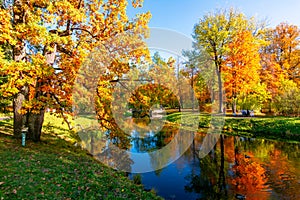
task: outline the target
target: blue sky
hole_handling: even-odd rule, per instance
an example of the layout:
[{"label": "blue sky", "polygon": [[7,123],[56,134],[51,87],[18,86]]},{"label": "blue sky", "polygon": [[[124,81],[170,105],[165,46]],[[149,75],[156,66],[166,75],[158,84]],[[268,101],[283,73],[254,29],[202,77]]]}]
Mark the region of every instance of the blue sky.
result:
[{"label": "blue sky", "polygon": [[294,24],[300,27],[300,0],[144,0],[144,4],[143,8],[135,9],[130,8],[128,11],[131,16],[135,13],[149,11],[152,13],[152,18],[149,25],[151,27],[156,27],[165,28],[177,31],[190,37],[193,31],[193,28],[200,18],[207,13],[215,11],[216,9],[233,7],[244,13],[247,17],[255,16],[257,20],[267,19],[269,26],[274,27],[281,22],[287,22],[291,24]]}]

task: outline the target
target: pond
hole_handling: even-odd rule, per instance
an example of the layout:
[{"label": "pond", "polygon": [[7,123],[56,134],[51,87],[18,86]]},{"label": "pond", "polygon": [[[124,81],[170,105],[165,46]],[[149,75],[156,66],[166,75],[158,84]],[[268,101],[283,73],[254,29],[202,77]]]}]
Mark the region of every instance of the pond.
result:
[{"label": "pond", "polygon": [[[195,138],[193,145],[177,160],[161,170],[141,174],[142,183],[146,189],[154,189],[158,194],[166,199],[244,199],[300,199],[300,145],[297,144],[259,139],[222,135],[219,142],[216,145],[213,151],[203,158],[199,159],[196,152],[200,147],[204,134],[198,133]],[[135,176],[132,173],[131,177]]]},{"label": "pond", "polygon": [[[218,141],[208,155],[199,159],[199,150],[206,135],[205,133],[194,133],[192,143],[185,142],[190,139],[187,133],[179,134],[179,128],[175,125],[168,125],[163,127],[159,133],[155,134],[153,130],[147,130],[143,133],[139,128],[133,130],[127,143],[128,151],[120,151],[115,148],[109,148],[110,144],[116,142],[116,140],[100,140],[90,139],[89,151],[99,160],[113,167],[125,169],[129,172],[136,167],[136,165],[145,167],[144,173],[128,173],[131,179],[138,174],[141,176],[141,182],[147,190],[155,190],[157,194],[166,199],[260,199],[300,199],[300,144],[269,140],[265,139],[250,138],[235,136],[221,135]],[[175,146],[168,149],[167,153],[161,154],[158,160],[151,153],[172,143],[172,140],[180,140],[181,144],[186,143],[187,148],[180,154]],[[137,153],[146,155],[139,160],[133,156]]]}]

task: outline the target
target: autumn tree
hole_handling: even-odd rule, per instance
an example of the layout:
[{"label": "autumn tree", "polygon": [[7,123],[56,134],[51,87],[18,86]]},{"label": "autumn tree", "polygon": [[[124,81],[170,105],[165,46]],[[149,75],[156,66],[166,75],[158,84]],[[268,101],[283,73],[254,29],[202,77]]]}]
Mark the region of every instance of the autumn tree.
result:
[{"label": "autumn tree", "polygon": [[274,107],[278,113],[282,114],[283,115],[300,115],[300,90],[296,83],[291,80],[288,80],[285,79],[281,80],[280,85],[278,89],[278,93],[274,98]]},{"label": "autumn tree", "polygon": [[[55,108],[63,117],[65,112],[69,111],[72,104],[72,89],[76,76],[81,65],[88,54],[97,47],[106,45],[109,40],[119,34],[126,33],[133,36],[137,35],[142,37],[147,29],[147,25],[150,15],[149,13],[137,15],[135,19],[130,20],[126,14],[127,0],[116,0],[100,1],[90,0],[86,1],[78,0],[60,0],[56,1],[36,0],[17,0],[13,1],[5,1],[8,9],[0,8],[0,44],[9,45],[12,49],[12,61],[3,60],[3,51],[1,62],[1,74],[8,75],[8,82],[1,86],[2,96],[13,96],[14,120],[14,135],[18,138],[24,125],[28,126],[29,130],[29,137],[35,141],[39,141],[46,107],[47,108]],[[141,1],[133,1],[132,5],[136,7],[141,5]],[[116,69],[121,66],[115,65],[110,65]]]},{"label": "autumn tree", "polygon": [[269,104],[269,112],[271,112],[272,108],[272,102],[274,98],[278,93],[278,88],[280,87],[280,83],[283,78],[283,71],[275,60],[275,55],[274,55],[272,46],[270,44],[272,39],[271,38],[271,31],[267,29],[265,39],[267,43],[270,43],[268,45],[264,46],[261,47],[260,53],[261,61],[261,65],[262,67],[260,71],[260,75],[261,83],[266,85],[266,90],[270,95],[270,96],[267,103]]},{"label": "autumn tree", "polygon": [[290,80],[292,80],[297,83],[298,87],[299,86],[300,76],[299,72],[300,70],[300,51],[299,47],[300,43],[299,37],[300,35],[300,31],[298,27],[294,25],[290,25],[286,23],[281,23],[273,30],[272,41],[273,51],[275,55],[275,59],[283,71],[285,76]]},{"label": "autumn tree", "polygon": [[[265,93],[265,86],[260,84],[260,78],[259,73],[261,69],[260,60],[260,56],[259,52],[260,46],[259,42],[248,29],[239,33],[233,39],[228,46],[229,50],[228,55],[224,64],[224,85],[226,92],[227,98],[231,100],[232,107],[233,113],[236,113],[236,108],[238,100],[242,103],[244,99],[248,99],[255,94],[256,98],[261,97],[261,104],[268,95],[263,93]],[[242,109],[250,109],[250,104],[247,107]]]},{"label": "autumn tree", "polygon": [[135,72],[135,79],[140,80],[140,84],[132,94],[129,100],[130,106],[135,109],[142,109],[148,113],[152,106],[156,106],[170,107],[174,108],[179,106],[179,101],[177,97],[178,90],[172,90],[177,82],[174,67],[175,60],[171,57],[166,61],[156,52],[152,58],[152,62],[138,68]]},{"label": "autumn tree", "polygon": [[[96,100],[97,116],[104,130],[109,130],[109,136],[117,141],[127,141],[128,135],[132,130],[132,126],[127,127],[129,124],[126,115],[131,108],[132,117],[150,121],[150,110],[155,106],[162,106],[166,107],[179,106],[178,92],[174,86],[177,85],[177,78],[175,75],[174,65],[175,61],[171,58],[166,61],[156,53],[151,60],[150,57],[143,59],[144,63],[125,65],[117,72],[106,74],[101,74],[97,89],[97,96]],[[126,145],[116,144],[120,147],[126,147]]]},{"label": "autumn tree", "polygon": [[199,22],[195,25],[193,39],[194,37],[195,43],[194,48],[203,51],[207,53],[214,64],[214,69],[216,73],[218,86],[219,112],[222,112],[223,108],[223,85],[222,76],[224,63],[228,52],[228,45],[239,31],[253,27],[252,23],[241,13],[238,13],[232,9],[228,11],[222,11],[208,14],[201,18]]},{"label": "autumn tree", "polygon": [[[0,59],[4,59],[2,61],[6,60],[10,60],[12,59],[11,50],[12,50],[9,45],[3,43],[1,44],[0,45],[0,50],[2,54],[1,56],[0,54]],[[0,112],[4,112],[8,111],[8,107],[11,105],[12,99],[9,97],[4,97],[0,90]],[[0,73],[0,85],[6,84],[8,80],[8,76],[5,74]],[[7,4],[5,1],[1,0],[0,3],[1,10],[2,9],[9,9],[7,8]]]},{"label": "autumn tree", "polygon": [[271,96],[269,103],[269,111],[273,110],[272,109],[272,104],[274,103],[274,99],[278,94],[282,83],[288,80],[295,82],[299,87],[299,67],[300,63],[299,44],[299,28],[294,25],[290,25],[286,23],[282,23],[275,27],[277,28],[272,28],[268,29],[266,33],[265,38],[268,44],[261,49],[261,65],[262,63],[261,77],[262,83],[266,84],[268,92],[270,92]]}]

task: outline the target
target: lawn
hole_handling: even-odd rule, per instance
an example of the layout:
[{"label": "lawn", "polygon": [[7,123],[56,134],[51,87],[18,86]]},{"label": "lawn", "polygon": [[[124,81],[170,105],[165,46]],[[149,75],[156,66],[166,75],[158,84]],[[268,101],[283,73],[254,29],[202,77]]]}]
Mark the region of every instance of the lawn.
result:
[{"label": "lawn", "polygon": [[[263,116],[257,117],[236,117],[226,116],[224,118],[225,122],[223,128],[223,133],[233,135],[240,135],[252,137],[268,138],[269,139],[284,140],[300,142],[300,118],[292,117],[279,117],[281,116],[273,117],[275,116],[269,117]],[[194,115],[190,113],[175,113],[168,115],[167,120],[174,122],[178,122],[182,119],[187,120],[194,118]],[[199,131],[209,128],[211,123],[211,115],[207,114],[199,114]]]},{"label": "lawn", "polygon": [[161,199],[153,193],[145,191],[142,185],[137,185],[127,178],[125,173],[118,172],[105,166],[91,157],[88,153],[80,148],[73,145],[78,139],[74,131],[67,130],[67,126],[53,116],[47,115],[45,121],[45,125],[43,131],[42,141],[38,143],[27,141],[25,147],[21,147],[21,140],[15,139],[11,136],[12,120],[6,120],[0,121],[0,199]]}]

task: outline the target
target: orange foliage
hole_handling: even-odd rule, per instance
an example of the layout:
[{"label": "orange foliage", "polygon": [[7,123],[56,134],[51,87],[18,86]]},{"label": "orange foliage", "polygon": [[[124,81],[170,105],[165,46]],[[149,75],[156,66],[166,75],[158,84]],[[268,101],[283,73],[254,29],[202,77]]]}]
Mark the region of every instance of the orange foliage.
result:
[{"label": "orange foliage", "polygon": [[229,45],[230,52],[226,60],[226,64],[224,66],[224,76],[225,78],[224,85],[226,93],[228,99],[235,98],[241,93],[245,94],[249,94],[254,86],[259,83],[260,79],[258,72],[261,67],[260,62],[259,51],[259,46],[255,39],[250,31],[244,31],[239,33],[236,37]]},{"label": "orange foliage", "polygon": [[[140,58],[146,53],[139,49],[134,51],[130,48],[122,51],[117,49],[123,46],[112,46],[111,40],[115,39],[119,35],[126,33],[131,36],[126,38],[121,36],[116,42],[123,41],[128,46],[130,40],[140,40],[148,34],[147,30],[147,25],[150,18],[150,13],[145,13],[138,15],[135,19],[129,20],[126,11],[128,4],[128,0],[114,0],[102,1],[90,0],[86,1],[74,0],[49,1],[43,0],[33,0],[25,1],[21,0],[17,1],[12,1],[12,14],[2,7],[0,10],[0,18],[5,22],[0,24],[0,44],[9,44],[12,48],[14,52],[14,59],[8,62],[2,58],[2,52],[0,53],[1,75],[9,75],[8,83],[2,84],[0,90],[6,96],[12,96],[21,92],[25,86],[29,88],[30,98],[27,98],[25,107],[27,111],[38,111],[47,107],[65,111],[69,110],[72,104],[72,98],[73,86],[79,70],[87,55],[100,46],[107,45],[107,49],[116,52],[114,55],[121,55],[127,51],[132,51],[128,57]],[[133,6],[141,6],[142,0],[133,1]],[[111,67],[118,69],[123,69],[124,65],[117,65],[112,64]]]},{"label": "orange foliage", "polygon": [[226,137],[224,140],[225,151],[224,152],[226,160],[230,163],[234,163],[235,160],[234,155],[234,142],[235,138],[233,137]]},{"label": "orange foliage", "polygon": [[233,167],[232,169],[235,174],[234,178],[230,182],[236,187],[237,191],[243,194],[253,194],[257,193],[262,190],[261,189],[265,188],[264,184],[265,185],[267,181],[266,176],[266,171],[263,166],[253,159],[253,155],[249,153],[250,157],[251,158],[246,158],[245,155],[241,154],[237,153],[239,154],[236,154],[236,163]]}]

